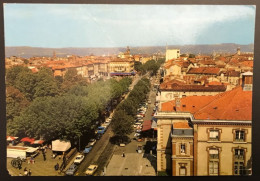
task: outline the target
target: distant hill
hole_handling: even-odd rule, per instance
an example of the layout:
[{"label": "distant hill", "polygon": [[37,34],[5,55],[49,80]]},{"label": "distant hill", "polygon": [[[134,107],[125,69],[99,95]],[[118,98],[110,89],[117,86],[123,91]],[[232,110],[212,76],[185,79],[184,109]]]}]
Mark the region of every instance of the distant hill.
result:
[{"label": "distant hill", "polygon": [[[30,47],[23,46],[19,47],[5,47],[5,56],[7,57],[14,56],[18,56],[22,57],[27,58],[35,56],[52,56],[54,51],[56,52],[56,56],[63,57],[69,55],[73,55],[84,56],[92,54],[95,55],[111,55],[126,51],[126,47],[104,48],[72,48],[74,47],[68,48],[52,48]],[[201,45],[168,45],[168,49],[175,48],[179,48],[182,53],[188,53],[199,54],[197,53],[206,54],[210,54],[214,52],[231,53],[235,53],[238,46],[239,48],[240,46],[241,52],[253,52],[254,48],[254,44],[244,45],[235,44],[231,43],[227,43],[223,44]],[[142,47],[130,47],[131,54],[151,54],[155,53],[160,52],[164,54],[166,49],[165,46],[144,46]]]}]

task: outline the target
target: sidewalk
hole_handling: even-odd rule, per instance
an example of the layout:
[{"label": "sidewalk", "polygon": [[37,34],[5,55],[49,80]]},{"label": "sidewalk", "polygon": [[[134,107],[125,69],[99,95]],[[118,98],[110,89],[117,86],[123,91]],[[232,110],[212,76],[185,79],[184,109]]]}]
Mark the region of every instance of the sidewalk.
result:
[{"label": "sidewalk", "polygon": [[33,176],[63,176],[63,174],[59,174],[58,171],[55,171],[54,166],[58,163],[60,166],[62,162],[61,158],[60,161],[57,156],[54,160],[52,157],[52,151],[48,149],[47,148],[46,157],[46,161],[43,160],[43,156],[41,152],[40,153],[39,155],[35,157],[35,163],[33,164],[25,162],[22,163],[22,168],[21,170],[14,168],[11,164],[11,160],[13,160],[13,158],[7,158],[7,168],[12,176],[19,176],[19,173],[23,174],[24,172],[24,168],[31,169],[32,175]]}]

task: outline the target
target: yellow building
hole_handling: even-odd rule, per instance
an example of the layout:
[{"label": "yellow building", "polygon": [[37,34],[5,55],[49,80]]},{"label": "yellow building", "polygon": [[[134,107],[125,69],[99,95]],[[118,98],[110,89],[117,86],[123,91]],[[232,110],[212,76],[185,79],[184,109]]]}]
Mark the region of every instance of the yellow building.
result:
[{"label": "yellow building", "polygon": [[[251,147],[252,139],[251,135],[252,123],[252,85],[252,75],[248,73],[242,77],[243,83],[239,86],[232,90],[213,96],[192,96],[174,100],[163,103],[160,111],[154,116],[158,119],[157,122],[158,139],[157,146],[157,171],[171,171],[171,174],[176,176],[183,175],[207,176],[208,175],[247,175],[251,174],[252,161],[251,158],[252,152]],[[173,125],[182,122],[182,126],[177,127]],[[183,149],[185,151],[179,151]]]},{"label": "yellow building", "polygon": [[166,61],[170,60],[171,59],[181,58],[180,57],[180,49],[167,49],[166,52]]}]

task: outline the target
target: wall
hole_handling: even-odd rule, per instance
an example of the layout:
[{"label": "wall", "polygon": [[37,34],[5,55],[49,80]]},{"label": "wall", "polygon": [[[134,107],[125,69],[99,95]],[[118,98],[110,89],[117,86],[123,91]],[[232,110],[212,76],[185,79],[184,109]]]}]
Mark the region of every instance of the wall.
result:
[{"label": "wall", "polygon": [[[245,158],[245,164],[250,159],[251,155],[251,126],[239,125],[198,125],[198,135],[197,140],[198,138],[197,149],[197,175],[208,175],[208,161],[209,163],[207,147],[208,148],[214,146],[219,147],[221,151],[219,153],[219,175],[233,175],[233,155],[232,148],[239,147],[246,148],[247,150]],[[233,130],[235,129],[239,129],[239,128],[247,130],[246,138],[246,142],[234,142],[233,138],[234,138]],[[208,136],[208,131],[206,131],[210,128],[216,128],[220,129],[220,141],[209,141]]]}]

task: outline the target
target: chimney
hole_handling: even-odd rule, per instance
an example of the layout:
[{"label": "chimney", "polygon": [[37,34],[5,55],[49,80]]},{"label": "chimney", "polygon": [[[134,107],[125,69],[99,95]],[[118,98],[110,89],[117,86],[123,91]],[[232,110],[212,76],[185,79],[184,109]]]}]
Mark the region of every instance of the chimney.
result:
[{"label": "chimney", "polygon": [[180,107],[181,103],[180,98],[177,98],[176,97],[175,102],[176,109]]}]

